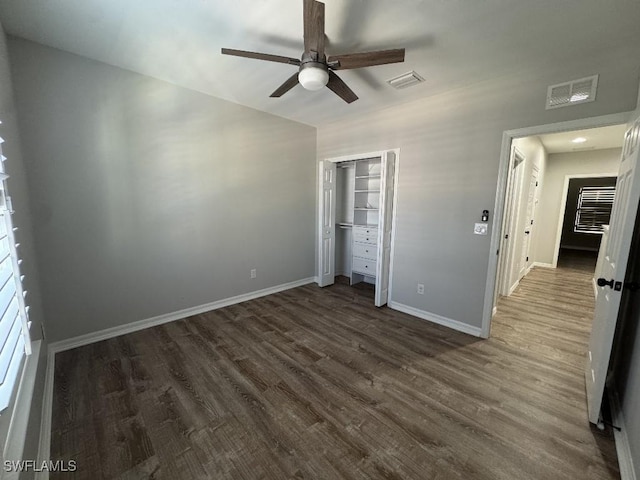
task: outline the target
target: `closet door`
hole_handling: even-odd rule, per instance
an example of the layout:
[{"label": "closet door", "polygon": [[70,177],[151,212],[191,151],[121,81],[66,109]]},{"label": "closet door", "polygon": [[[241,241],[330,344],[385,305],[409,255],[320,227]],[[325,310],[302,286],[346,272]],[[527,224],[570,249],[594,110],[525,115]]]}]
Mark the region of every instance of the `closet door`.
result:
[{"label": "closet door", "polygon": [[336,212],[336,163],[325,161],[321,161],[319,167],[320,171],[319,228],[318,271],[318,286],[323,287],[333,284],[335,280],[335,234]]},{"label": "closet door", "polygon": [[378,232],[376,273],[375,290],[375,305],[379,307],[386,304],[388,300],[389,286],[392,230],[395,169],[395,152],[386,152],[382,158],[381,178],[380,189],[380,206]]}]

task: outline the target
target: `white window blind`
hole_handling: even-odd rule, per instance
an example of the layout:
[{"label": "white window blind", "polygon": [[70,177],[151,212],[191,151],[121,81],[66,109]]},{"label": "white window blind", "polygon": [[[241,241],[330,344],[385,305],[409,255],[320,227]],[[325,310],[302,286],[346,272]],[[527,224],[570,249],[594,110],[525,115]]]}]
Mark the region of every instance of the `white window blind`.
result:
[{"label": "white window blind", "polygon": [[585,186],[580,188],[577,209],[574,226],[574,232],[579,233],[602,233],[603,229],[602,227],[609,224],[612,209],[615,196],[615,187],[611,186],[603,187]]},{"label": "white window blind", "polygon": [[8,406],[13,395],[25,358],[31,351],[29,332],[28,309],[25,304],[26,291],[22,289],[22,279],[19,269],[18,246],[15,241],[11,217],[12,211],[10,198],[6,194],[6,181],[8,177],[4,172],[4,162],[6,158],[2,155],[1,144],[5,141],[0,137],[0,205],[0,412]]}]

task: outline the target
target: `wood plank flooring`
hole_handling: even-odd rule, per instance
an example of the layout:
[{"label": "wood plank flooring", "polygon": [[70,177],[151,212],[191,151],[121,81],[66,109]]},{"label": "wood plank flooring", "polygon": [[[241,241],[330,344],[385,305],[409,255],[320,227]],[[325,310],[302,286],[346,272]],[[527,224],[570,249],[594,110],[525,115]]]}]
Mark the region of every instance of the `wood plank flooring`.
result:
[{"label": "wood plank flooring", "polygon": [[611,432],[589,428],[585,403],[583,368],[593,305],[589,273],[568,269],[534,269],[511,297],[500,300],[490,340],[477,339],[386,308],[374,308],[371,288],[339,284],[323,289],[310,285],[58,354],[56,358],[51,459],[75,459],[79,469],[74,473],[52,474],[52,478],[263,479],[556,479],[619,479],[615,448]]}]

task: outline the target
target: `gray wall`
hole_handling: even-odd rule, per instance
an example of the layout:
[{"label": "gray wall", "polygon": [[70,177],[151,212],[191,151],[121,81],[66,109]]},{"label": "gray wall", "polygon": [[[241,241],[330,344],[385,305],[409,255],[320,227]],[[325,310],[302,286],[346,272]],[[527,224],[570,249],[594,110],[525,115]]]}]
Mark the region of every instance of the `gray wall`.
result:
[{"label": "gray wall", "polygon": [[[6,141],[2,146],[3,153],[8,159],[5,164],[6,171],[11,176],[7,182],[7,189],[12,198],[14,210],[13,223],[19,229],[16,233],[16,239],[21,245],[19,250],[22,260],[21,271],[25,276],[24,286],[28,292],[27,303],[30,307],[30,318],[32,322],[31,334],[33,341],[41,338],[40,324],[44,323],[40,301],[40,293],[38,272],[35,258],[26,175],[23,166],[23,160],[12,90],[6,41],[3,29],[0,24],[0,121],[0,136]],[[22,402],[14,408],[11,407],[0,416],[0,451],[4,451],[6,440],[12,442],[15,448],[15,442],[22,442],[22,438],[7,437],[10,422],[12,418],[29,416],[27,436],[24,443],[23,458],[36,459],[39,439],[39,431],[42,406],[44,379],[46,364],[46,342],[43,342],[40,358],[30,358],[37,363],[35,375],[22,381],[35,383],[31,405]]]},{"label": "gray wall", "polygon": [[[506,130],[632,110],[635,108],[638,89],[638,64],[630,64],[624,51],[608,52],[606,57],[580,60],[556,70],[541,70],[536,78],[526,74],[510,76],[365,115],[356,116],[318,128],[318,159],[400,147],[400,161],[392,297],[393,301],[477,327],[481,326],[485,290],[490,256],[490,236],[473,236],[473,224],[480,221],[482,210],[487,208],[493,216],[502,134]],[[601,74],[596,102],[548,111],[544,109],[547,85],[587,76],[597,72]],[[416,283],[425,284],[425,295],[416,294]],[[428,88],[428,84],[412,88]]]},{"label": "gray wall", "polygon": [[607,176],[612,173],[616,176],[619,168],[621,151],[619,148],[601,150],[552,154],[548,156],[547,169],[540,202],[539,228],[546,233],[538,238],[536,249],[536,261],[547,264],[553,264],[555,247],[558,240],[558,225],[565,212],[561,210],[564,191],[564,182],[567,175],[589,174],[595,176]]},{"label": "gray wall", "polygon": [[[50,340],[64,339],[314,276],[314,265],[316,129],[41,45],[9,37],[9,49],[26,166],[28,172],[39,263]],[[250,279],[249,271],[257,268],[257,279]]]}]

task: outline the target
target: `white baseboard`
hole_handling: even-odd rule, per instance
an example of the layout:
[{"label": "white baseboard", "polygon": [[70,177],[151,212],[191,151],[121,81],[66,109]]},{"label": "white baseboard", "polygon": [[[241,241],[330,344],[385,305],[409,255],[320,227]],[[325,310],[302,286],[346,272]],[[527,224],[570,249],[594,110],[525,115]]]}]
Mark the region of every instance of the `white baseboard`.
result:
[{"label": "white baseboard", "polygon": [[[221,308],[312,283],[316,281],[316,276],[240,295],[210,303],[130,323],[125,325],[114,327],[49,344],[47,356],[47,366],[44,390],[38,459],[38,464],[50,460],[50,452],[52,417],[52,408],[56,353],[148,328]],[[36,474],[37,480],[48,480],[49,476],[48,471],[44,469]]]},{"label": "white baseboard", "polygon": [[[52,425],[52,412],[53,394],[55,367],[55,352],[49,348],[47,352],[47,360],[43,398],[40,432],[40,440],[38,454],[38,465],[42,465],[46,461],[50,460],[51,429]],[[48,480],[49,476],[49,472],[45,469],[41,471],[36,472],[35,477],[38,480]]]},{"label": "white baseboard", "polygon": [[492,317],[496,315],[497,311],[497,306],[494,306],[492,310]]},{"label": "white baseboard", "polygon": [[552,263],[534,262],[532,265],[532,267],[551,268],[557,268]]},{"label": "white baseboard", "polygon": [[620,404],[616,388],[611,388],[609,396],[611,407],[612,421],[614,425],[620,428],[618,432],[614,427],[614,435],[616,448],[618,459],[621,480],[637,480],[635,471],[627,432],[623,413]]},{"label": "white baseboard", "polygon": [[428,312],[395,302],[389,302],[388,307],[419,318],[471,335],[478,337],[481,337],[482,332],[480,327],[473,326],[432,313]]},{"label": "white baseboard", "polygon": [[192,307],[178,311],[161,315],[147,319],[137,321],[60,341],[49,344],[49,351],[56,353],[78,347],[119,336],[188,317],[247,301],[301,286],[314,282],[316,278],[312,277],[240,295],[198,306]]},{"label": "white baseboard", "polygon": [[[3,455],[3,460],[8,461],[18,461],[23,459],[23,454],[27,431],[28,424],[31,411],[30,407],[32,403],[33,395],[37,373],[42,341],[35,341],[31,343],[32,353],[27,358],[20,379],[19,385],[14,404],[7,433],[7,438],[3,440],[2,446],[4,450]],[[16,470],[11,472],[4,472],[3,479],[8,480],[18,479],[19,474]]]},{"label": "white baseboard", "polygon": [[520,281],[519,279],[515,284],[510,287],[508,291],[508,296],[512,295],[519,285]]}]

